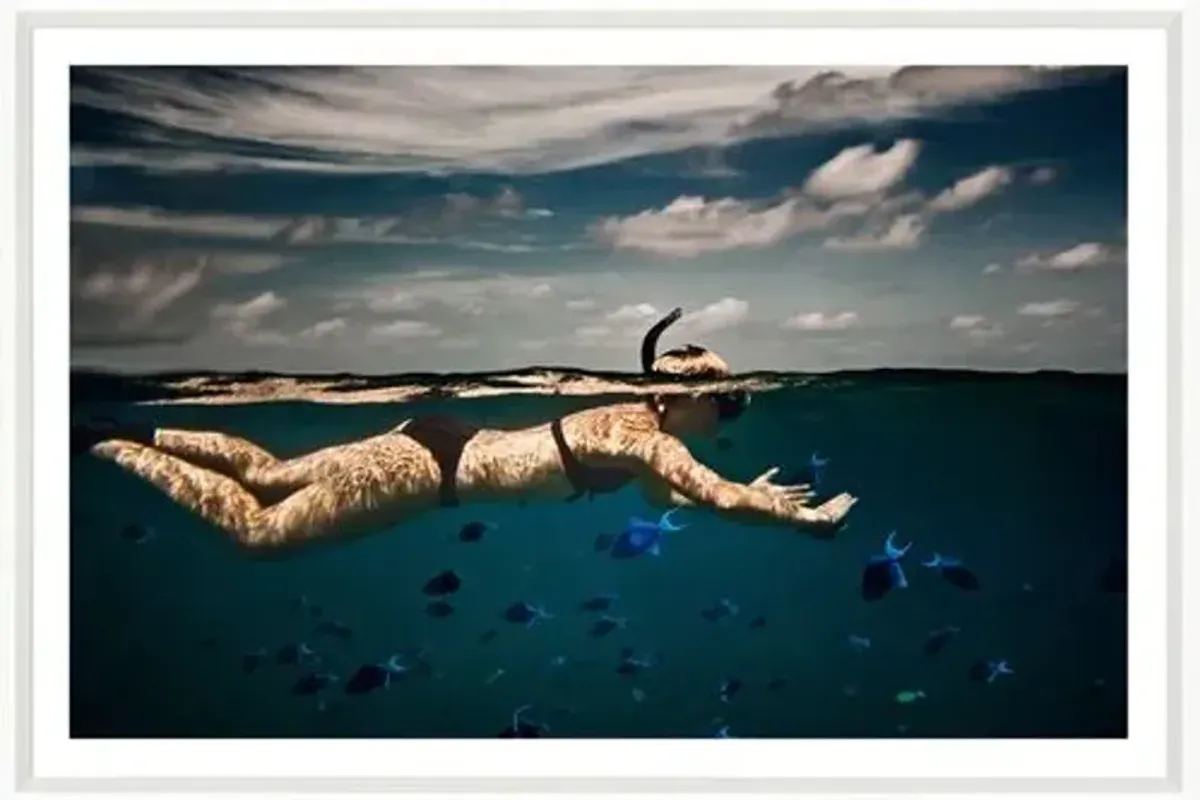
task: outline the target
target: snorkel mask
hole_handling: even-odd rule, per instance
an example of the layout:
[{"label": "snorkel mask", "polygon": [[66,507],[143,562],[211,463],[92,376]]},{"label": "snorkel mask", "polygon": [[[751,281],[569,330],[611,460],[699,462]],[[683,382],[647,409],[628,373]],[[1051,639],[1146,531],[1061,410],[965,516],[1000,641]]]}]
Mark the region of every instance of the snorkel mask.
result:
[{"label": "snorkel mask", "polygon": [[[680,319],[683,313],[682,308],[677,307],[653,325],[644,336],[641,347],[641,364],[643,372],[648,375],[672,375],[676,373],[654,368],[658,357],[656,353],[658,341],[664,331]],[[739,389],[730,391],[703,394],[715,404],[719,420],[723,422],[731,421],[740,417],[752,400],[749,391]],[[711,352],[696,345],[686,345],[685,347],[670,351],[663,355],[690,356],[701,357]],[[722,364],[721,377],[727,376],[728,372]]]}]

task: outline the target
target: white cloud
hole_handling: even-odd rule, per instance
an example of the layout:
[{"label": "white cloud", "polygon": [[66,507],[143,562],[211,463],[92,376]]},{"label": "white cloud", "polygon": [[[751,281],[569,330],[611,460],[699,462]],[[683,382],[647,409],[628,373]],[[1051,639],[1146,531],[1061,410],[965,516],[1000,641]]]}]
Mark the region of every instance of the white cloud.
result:
[{"label": "white cloud", "polygon": [[575,329],[575,336],[585,339],[594,339],[604,337],[610,335],[611,330],[608,326],[597,325],[593,326],[582,326]]},{"label": "white cloud", "polygon": [[974,327],[966,331],[967,336],[973,340],[980,341],[984,341],[1003,338],[1005,334],[1004,329],[999,325],[992,325],[984,327]]},{"label": "white cloud", "polygon": [[440,306],[471,315],[479,315],[497,304],[520,305],[550,296],[555,290],[542,276],[527,276],[477,271],[463,268],[459,270],[429,270],[372,279],[361,285],[337,291],[334,297],[334,308],[346,311],[356,308],[364,308],[377,313],[391,313],[399,311],[411,311],[431,306]]},{"label": "white cloud", "polygon": [[373,337],[388,339],[428,338],[440,336],[442,332],[440,328],[423,321],[409,320],[396,320],[391,322],[374,326],[369,330]]},{"label": "white cloud", "polygon": [[950,320],[949,326],[951,329],[962,330],[975,328],[981,325],[986,321],[984,316],[978,315],[957,315]]},{"label": "white cloud", "polygon": [[1033,302],[1024,305],[1018,309],[1018,313],[1025,316],[1042,317],[1055,317],[1069,315],[1075,312],[1079,308],[1079,303],[1072,300],[1060,299],[1055,301]]},{"label": "white cloud", "polygon": [[800,232],[821,229],[846,216],[866,213],[871,206],[861,202],[840,202],[821,208],[804,198],[794,197],[771,203],[764,203],[728,198],[708,200],[695,196],[680,196],[662,209],[649,209],[627,217],[610,217],[602,220],[592,228],[593,235],[603,243],[615,249],[628,249],[664,257],[683,258],[740,248],[766,248]]},{"label": "white cloud", "polygon": [[993,165],[958,181],[937,195],[930,203],[930,210],[937,212],[950,212],[965,209],[979,202],[985,198],[999,191],[1012,182],[1012,171],[1007,168]]},{"label": "white cloud", "polygon": [[658,315],[658,312],[653,305],[644,303],[635,305],[625,305],[606,315],[605,319],[611,322],[623,322],[638,321]]},{"label": "white cloud", "polygon": [[596,304],[594,300],[590,299],[576,299],[574,300],[570,300],[565,303],[566,307],[571,310],[590,310],[594,308]]},{"label": "white cloud", "polygon": [[835,331],[844,330],[856,326],[859,321],[859,315],[853,311],[844,311],[833,314],[818,312],[800,313],[784,321],[781,327],[790,330],[819,331]]},{"label": "white cloud", "polygon": [[1057,176],[1057,172],[1053,167],[1044,166],[1034,169],[1029,175],[1029,181],[1034,184],[1041,185],[1047,184],[1055,180]]},{"label": "white cloud", "polygon": [[995,263],[991,263],[986,266],[982,269],[983,274],[995,274],[1004,270],[1001,264]]},{"label": "white cloud", "polygon": [[347,326],[344,318],[339,317],[320,321],[300,332],[300,336],[304,338],[313,339],[320,339],[340,334],[344,332]]},{"label": "white cloud", "polygon": [[916,213],[901,215],[892,220],[886,229],[873,232],[869,231],[852,237],[831,237],[825,240],[824,247],[839,250],[876,251],[914,249],[920,242],[928,225],[921,215]]},{"label": "white cloud", "polygon": [[739,325],[746,320],[749,309],[749,302],[731,297],[725,297],[694,312],[687,313],[680,319],[679,324],[696,332],[711,332]]},{"label": "white cloud", "polygon": [[912,167],[921,149],[921,144],[913,139],[897,140],[888,150],[877,152],[870,143],[846,148],[830,160],[813,171],[804,184],[804,190],[811,195],[827,199],[840,199],[872,194],[887,190],[902,179]]},{"label": "white cloud", "polygon": [[220,304],[213,308],[212,313],[213,318],[253,323],[285,307],[287,303],[285,299],[279,296],[273,291],[268,291],[260,294],[245,302],[234,304]]},{"label": "white cloud", "polygon": [[1054,253],[1031,253],[1017,260],[1016,264],[1017,268],[1074,271],[1117,263],[1122,256],[1119,250],[1095,242],[1088,242],[1078,244],[1066,250]]},{"label": "white cloud", "polygon": [[[1012,67],[860,67],[836,72],[814,67],[368,67],[328,69],[231,68],[200,82],[184,71],[129,68],[89,69],[95,80],[72,85],[72,103],[118,112],[147,125],[158,146],[154,151],[79,149],[71,155],[75,164],[122,161],[166,170],[291,169],[318,171],[488,171],[528,173],[577,168],[626,158],[851,122],[910,117],[940,108],[1046,85],[1063,75],[1060,69]],[[199,138],[255,146],[258,157],[208,151],[167,154],[166,145],[190,145]]]}]

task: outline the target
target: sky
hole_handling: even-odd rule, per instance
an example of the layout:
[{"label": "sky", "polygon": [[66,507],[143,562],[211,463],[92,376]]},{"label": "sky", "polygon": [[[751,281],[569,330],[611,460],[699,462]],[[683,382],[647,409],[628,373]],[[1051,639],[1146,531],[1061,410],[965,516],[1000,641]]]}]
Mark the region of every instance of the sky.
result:
[{"label": "sky", "polygon": [[136,372],[195,369],[378,373],[484,371],[539,365],[637,371],[640,335],[661,315],[680,305],[686,316],[662,338],[663,348],[695,341],[720,353],[736,372],[902,368],[1126,370],[1126,265],[1127,83],[1123,67],[717,67],[73,68],[71,79],[71,333],[73,366]]}]

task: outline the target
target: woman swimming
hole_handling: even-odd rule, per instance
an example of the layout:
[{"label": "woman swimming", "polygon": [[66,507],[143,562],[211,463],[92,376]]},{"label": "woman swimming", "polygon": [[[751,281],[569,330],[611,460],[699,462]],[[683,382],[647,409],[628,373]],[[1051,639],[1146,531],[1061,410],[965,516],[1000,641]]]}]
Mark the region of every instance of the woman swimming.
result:
[{"label": "woman swimming", "polygon": [[[128,425],[73,425],[71,448],[111,460],[143,478],[247,548],[271,550],[313,541],[332,541],[377,532],[434,509],[468,502],[546,498],[569,500],[610,492],[636,480],[647,500],[657,506],[699,506],[740,522],[798,527],[816,535],[834,534],[857,499],[844,492],[816,507],[808,505],[814,494],[807,485],[784,486],[772,483],[775,467],[746,485],[728,480],[697,461],[681,440],[686,436],[714,436],[719,424],[739,417],[751,400],[747,391],[653,395],[648,401],[620,403],[583,410],[545,424],[517,430],[479,429],[451,417],[425,416],[407,420],[386,433],[282,461],[248,440],[222,433]],[[717,380],[731,375],[725,362],[709,350],[692,344],[655,356],[659,336],[683,314],[677,308],[647,331],[642,344],[642,367],[648,374]]]}]

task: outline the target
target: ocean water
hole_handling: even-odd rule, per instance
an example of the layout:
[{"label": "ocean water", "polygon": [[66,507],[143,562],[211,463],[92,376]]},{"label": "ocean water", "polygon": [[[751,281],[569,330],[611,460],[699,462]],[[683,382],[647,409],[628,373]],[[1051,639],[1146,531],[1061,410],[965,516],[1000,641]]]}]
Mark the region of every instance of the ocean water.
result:
[{"label": "ocean water", "polygon": [[[732,446],[690,442],[696,456],[730,478],[746,482],[770,466],[801,467],[813,450],[827,456],[826,487],[860,496],[847,531],[827,542],[781,528],[743,527],[691,509],[676,516],[688,529],[667,535],[660,556],[617,561],[592,549],[597,534],[618,532],[631,516],[654,517],[633,487],[589,502],[545,506],[481,505],[445,510],[349,544],[316,547],[282,558],[254,558],[142,480],[86,455],[71,461],[71,729],[76,737],[493,737],[506,726],[517,706],[561,737],[703,737],[725,724],[736,737],[1125,737],[1127,596],[1101,590],[1098,579],[1111,557],[1124,557],[1127,538],[1126,376],[889,376],[829,377],[757,395],[748,413],[723,432]],[[75,418],[104,413],[165,426],[223,430],[250,438],[282,458],[379,432],[418,412],[449,411],[488,427],[520,427],[605,401],[599,398],[510,396],[397,405],[252,404],[239,406],[123,405],[75,395]],[[336,684],[318,698],[290,693],[307,668],[273,663],[278,647],[306,641],[343,681],[360,665],[422,650],[425,665],[382,691],[352,696]],[[910,585],[872,603],[860,597],[861,570],[892,529],[914,546],[905,563]],[[426,615],[423,583],[446,568],[463,577],[449,618]],[[962,592],[919,563],[936,551],[962,558],[980,578],[979,591]],[[606,638],[588,635],[596,614],[579,610],[580,603],[600,591],[620,594],[611,614],[629,620]],[[544,606],[555,617],[529,629],[501,620],[503,608],[518,600]],[[301,595],[354,631],[349,641],[316,633],[312,611],[294,607]],[[971,665],[980,659],[1007,659],[1015,672],[990,684],[970,679]],[[624,646],[660,660],[632,678],[615,672]],[[921,651],[928,632],[951,624],[962,630],[936,657]],[[459,527],[475,519],[499,526],[478,543],[459,542]],[[738,605],[739,614],[713,623],[699,613],[724,596]],[[242,655],[261,647],[272,655],[256,671],[244,673]],[[156,535],[137,545],[121,535],[129,523],[152,527]],[[726,703],[718,691],[727,677],[742,681],[742,690]],[[902,690],[921,690],[925,696],[908,705],[895,701]],[[871,640],[861,653],[847,642],[851,633]]]}]

